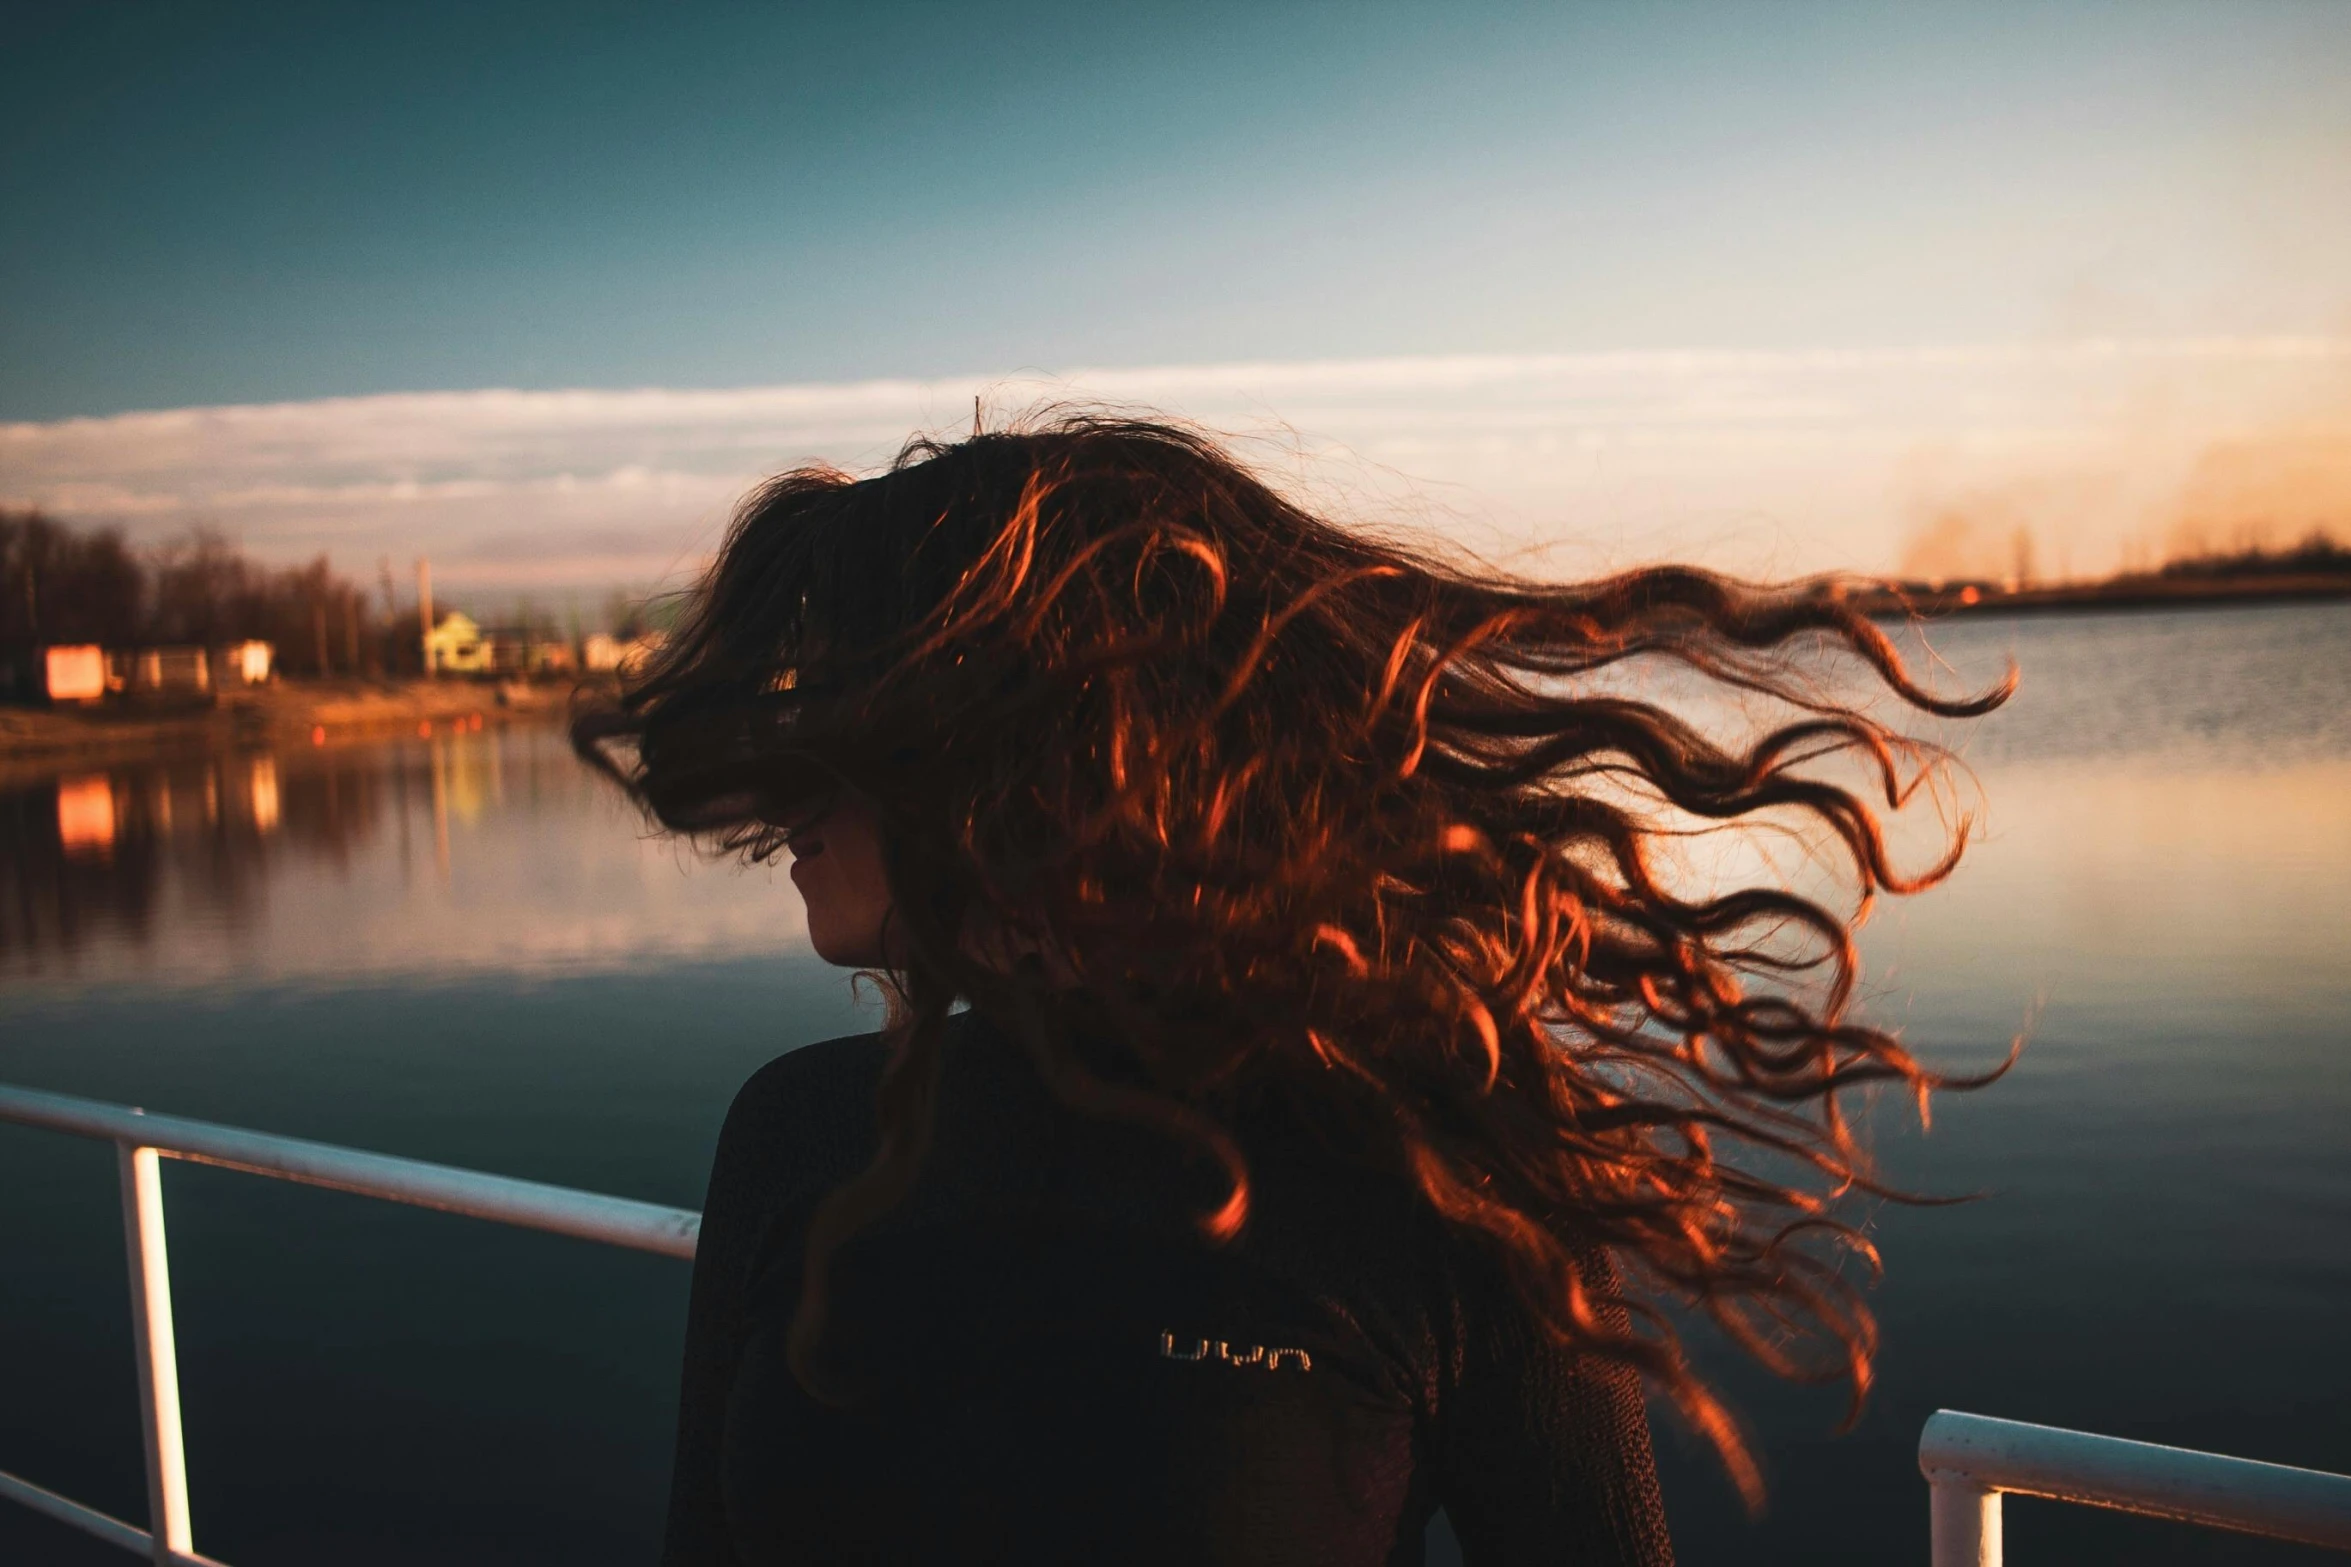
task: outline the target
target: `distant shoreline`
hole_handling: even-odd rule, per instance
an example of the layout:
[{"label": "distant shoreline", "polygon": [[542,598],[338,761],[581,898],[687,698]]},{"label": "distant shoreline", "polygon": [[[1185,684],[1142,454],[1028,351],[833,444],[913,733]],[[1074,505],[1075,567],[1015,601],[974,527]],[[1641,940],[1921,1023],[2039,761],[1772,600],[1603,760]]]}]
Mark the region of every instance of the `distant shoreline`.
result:
[{"label": "distant shoreline", "polygon": [[400,736],[427,738],[519,721],[549,722],[567,711],[573,686],[498,684],[462,679],[370,679],[289,680],[223,692],[212,705],[177,710],[108,706],[88,709],[0,707],[0,769],[44,771],[57,765],[127,760],[177,752],[335,744]]},{"label": "distant shoreline", "polygon": [[[178,711],[109,706],[84,710],[0,706],[0,773],[40,773],[78,763],[94,765],[171,753],[338,744],[403,736],[426,738],[498,724],[554,721],[568,709],[575,685],[496,683],[461,679],[341,679],[286,681],[223,693],[213,705]],[[2012,589],[1990,583],[1872,585],[1848,591],[1845,599],[1874,620],[1941,619],[2070,612],[2113,612],[2319,602],[2351,599],[2351,578],[2337,573],[2239,577],[2146,576]]]},{"label": "distant shoreline", "polygon": [[2242,606],[2351,599],[2351,578],[2342,575],[2296,574],[2268,576],[2132,576],[2096,582],[2008,588],[1988,583],[1877,586],[1850,593],[1846,598],[1874,619],[1937,618],[2074,611],[2120,611]]}]

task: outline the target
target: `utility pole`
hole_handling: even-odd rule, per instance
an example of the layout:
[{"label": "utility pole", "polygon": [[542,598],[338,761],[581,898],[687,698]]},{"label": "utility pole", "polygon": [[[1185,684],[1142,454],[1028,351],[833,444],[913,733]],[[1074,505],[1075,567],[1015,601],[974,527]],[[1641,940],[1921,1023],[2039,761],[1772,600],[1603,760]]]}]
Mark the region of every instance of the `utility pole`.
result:
[{"label": "utility pole", "polygon": [[314,599],[313,609],[314,635],[318,677],[323,679],[330,674],[328,652],[325,603],[322,599]]},{"label": "utility pole", "polygon": [[430,636],[434,626],[429,558],[419,556],[416,564],[421,632],[420,643],[426,677],[430,678],[435,674],[431,655]]},{"label": "utility pole", "polygon": [[348,672],[355,674],[360,672],[361,659],[358,609],[359,593],[355,589],[344,598],[347,663]]}]

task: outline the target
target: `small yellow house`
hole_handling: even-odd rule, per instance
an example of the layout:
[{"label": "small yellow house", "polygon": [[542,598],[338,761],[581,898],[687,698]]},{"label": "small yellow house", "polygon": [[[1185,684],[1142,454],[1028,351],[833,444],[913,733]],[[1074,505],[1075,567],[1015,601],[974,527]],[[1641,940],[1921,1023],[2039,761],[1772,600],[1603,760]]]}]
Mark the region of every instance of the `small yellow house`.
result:
[{"label": "small yellow house", "polygon": [[483,673],[492,670],[494,649],[475,622],[461,612],[452,611],[441,618],[424,639],[425,664],[428,673]]}]

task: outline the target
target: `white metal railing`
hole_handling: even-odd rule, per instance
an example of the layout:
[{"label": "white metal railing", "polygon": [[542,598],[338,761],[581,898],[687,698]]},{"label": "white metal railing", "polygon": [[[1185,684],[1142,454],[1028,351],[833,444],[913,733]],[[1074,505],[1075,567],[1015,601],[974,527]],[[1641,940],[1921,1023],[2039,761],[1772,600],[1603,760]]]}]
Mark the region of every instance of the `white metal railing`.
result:
[{"label": "white metal railing", "polygon": [[1932,1567],[2002,1567],[2002,1493],[2026,1494],[2351,1551],[2351,1477],[1941,1409],[1929,1418],[1922,1432],[1918,1460],[1931,1492]]},{"label": "white metal railing", "polygon": [[166,1156],[685,1259],[694,1256],[701,1216],[692,1211],[164,1115],[70,1096],[0,1085],[0,1119],[115,1143],[118,1152],[145,1453],[150,1528],[144,1530],[0,1470],[0,1498],[11,1499],[167,1567],[223,1567],[193,1548],[185,1470],[159,1159]]},{"label": "white metal railing", "polygon": [[[694,1256],[702,1216],[687,1210],[142,1111],[80,1098],[0,1085],[0,1119],[115,1143],[118,1152],[148,1486],[150,1529],[144,1530],[0,1470],[0,1498],[14,1500],[167,1567],[223,1567],[193,1549],[184,1463],[159,1156],[182,1159],[684,1259]],[[2001,1567],[2001,1494],[2038,1495],[2351,1551],[2351,1477],[1942,1410],[1930,1417],[1922,1433],[1918,1460],[1931,1490],[1932,1567]]]}]

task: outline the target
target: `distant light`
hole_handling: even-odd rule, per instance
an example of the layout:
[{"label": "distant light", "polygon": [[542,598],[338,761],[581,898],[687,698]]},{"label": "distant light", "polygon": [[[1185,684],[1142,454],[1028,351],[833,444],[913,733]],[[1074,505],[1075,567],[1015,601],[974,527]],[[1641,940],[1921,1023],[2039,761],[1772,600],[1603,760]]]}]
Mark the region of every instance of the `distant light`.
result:
[{"label": "distant light", "polygon": [[104,773],[60,780],[57,798],[58,831],[62,846],[69,856],[92,855],[103,856],[109,853],[116,837],[117,820],[110,780]]},{"label": "distant light", "polygon": [[249,795],[254,825],[259,832],[266,834],[278,827],[281,817],[281,806],[278,777],[274,758],[266,754],[253,758],[249,778]]}]

